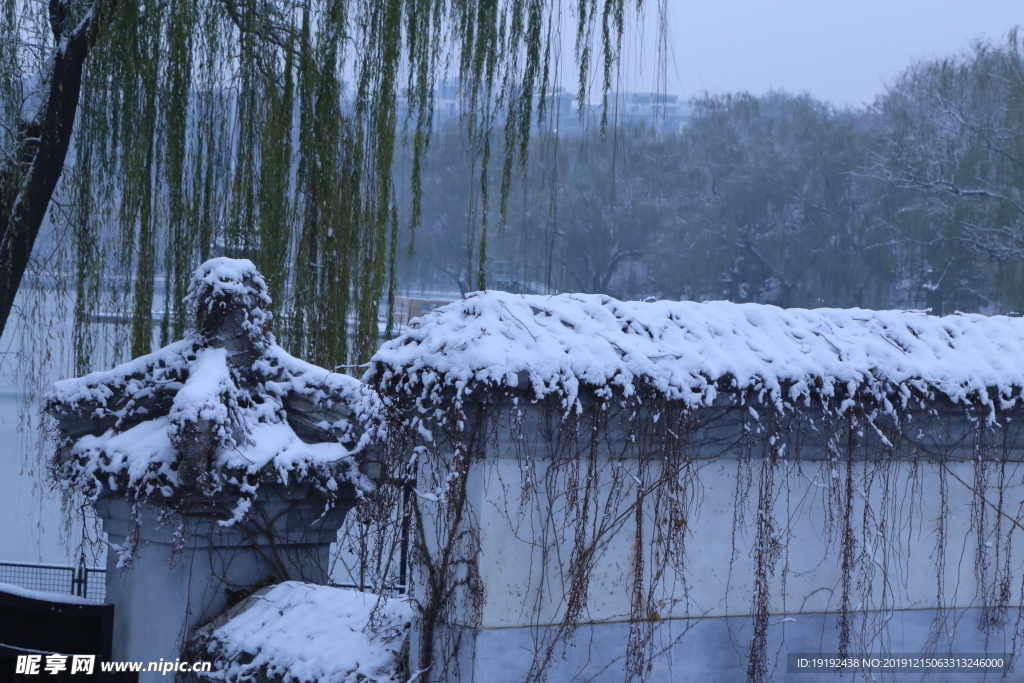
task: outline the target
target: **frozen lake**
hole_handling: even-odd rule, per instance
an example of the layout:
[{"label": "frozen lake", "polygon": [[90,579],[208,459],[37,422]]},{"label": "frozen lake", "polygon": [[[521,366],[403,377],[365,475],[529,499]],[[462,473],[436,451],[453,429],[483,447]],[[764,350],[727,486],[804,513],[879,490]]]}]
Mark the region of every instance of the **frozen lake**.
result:
[{"label": "frozen lake", "polygon": [[[56,564],[75,564],[79,556],[78,540],[81,536],[82,523],[80,519],[70,526],[65,522],[60,496],[47,484],[44,458],[52,454],[49,446],[41,454],[37,444],[41,434],[34,428],[19,430],[19,413],[29,410],[34,416],[39,408],[26,406],[24,397],[28,388],[24,363],[45,368],[46,383],[73,374],[69,350],[70,308],[62,304],[51,287],[19,293],[16,308],[0,342],[0,480],[0,517],[5,521],[0,527],[0,562],[26,562]],[[37,314],[21,317],[22,311],[38,306]],[[48,325],[32,323],[32,319],[49,321]]]},{"label": "frozen lake", "polygon": [[0,391],[0,442],[3,454],[0,458],[0,517],[5,521],[0,527],[0,561],[72,564],[73,549],[61,542],[64,527],[59,496],[48,492],[42,465],[26,460],[27,448],[18,431],[18,415],[20,394],[11,387],[9,377],[3,377],[4,386]]}]

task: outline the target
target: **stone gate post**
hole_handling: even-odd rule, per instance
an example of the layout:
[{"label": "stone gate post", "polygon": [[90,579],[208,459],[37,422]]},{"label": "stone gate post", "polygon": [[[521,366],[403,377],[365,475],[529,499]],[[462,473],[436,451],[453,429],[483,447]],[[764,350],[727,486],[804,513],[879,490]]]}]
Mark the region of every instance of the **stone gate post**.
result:
[{"label": "stone gate post", "polygon": [[[250,261],[219,258],[204,263],[194,274],[189,296],[193,318],[190,331],[183,340],[109,370],[56,383],[47,397],[46,409],[56,422],[59,439],[55,470],[59,482],[92,501],[108,538],[107,600],[116,606],[113,659],[146,663],[203,657],[185,650],[192,631],[260,587],[287,580],[327,583],[329,550],[349,508],[376,486],[370,475],[380,470],[367,457],[368,447],[381,434],[379,401],[357,380],[295,359],[274,343],[266,284]],[[143,671],[142,680],[164,680],[161,674]]]}]

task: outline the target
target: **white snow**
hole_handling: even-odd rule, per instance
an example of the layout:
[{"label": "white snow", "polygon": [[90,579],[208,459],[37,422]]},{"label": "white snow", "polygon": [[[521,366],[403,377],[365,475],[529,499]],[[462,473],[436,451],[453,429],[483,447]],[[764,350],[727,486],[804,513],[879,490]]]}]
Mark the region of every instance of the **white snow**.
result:
[{"label": "white snow", "polygon": [[[49,411],[62,415],[89,412],[94,419],[115,418],[117,422],[102,434],[83,436],[68,445],[71,458],[59,466],[58,477],[64,484],[80,486],[86,495],[96,497],[105,487],[113,491],[125,486],[144,497],[155,494],[170,497],[181,483],[178,472],[179,447],[199,433],[211,433],[214,451],[211,458],[213,485],[231,484],[243,495],[254,494],[262,476],[284,483],[314,474],[328,489],[336,490],[335,476],[340,472],[363,489],[369,484],[353,467],[336,467],[382,435],[381,402],[361,381],[297,360],[275,344],[268,327],[272,316],[264,307],[271,302],[264,283],[250,261],[219,258],[204,263],[194,275],[190,296],[194,306],[207,306],[207,311],[243,303],[245,329],[258,355],[244,377],[232,364],[227,349],[213,344],[195,331],[186,339],[108,370],[55,383],[45,398]],[[288,396],[302,396],[323,409],[347,408],[347,417],[319,424],[333,442],[311,444],[303,442],[289,424],[284,404]],[[160,404],[165,414],[151,412]]]},{"label": "white snow", "polygon": [[214,628],[209,637],[208,648],[215,670],[210,676],[225,681],[244,681],[263,670],[268,678],[307,683],[354,683],[358,681],[379,682],[396,680],[402,641],[411,618],[411,610],[405,599],[392,599],[382,604],[372,628],[368,626],[379,599],[376,595],[359,591],[289,581],[261,590],[249,598],[224,624]]},{"label": "white snow", "polygon": [[162,417],[138,424],[123,432],[110,430],[101,436],[85,435],[73,446],[72,453],[77,462],[77,483],[87,485],[91,482],[99,490],[105,483],[112,491],[121,487],[116,474],[127,474],[127,484],[131,487],[144,485],[147,496],[161,486],[157,481],[177,482],[177,473],[170,467],[177,459],[177,453],[171,444],[169,432],[170,420],[166,417]]},{"label": "white snow", "polygon": [[195,358],[189,370],[188,378],[176,394],[170,414],[171,421],[177,424],[209,420],[219,425],[227,425],[229,420],[228,407],[225,403],[233,387],[233,380],[227,362],[227,351],[222,348],[201,348],[196,351]]},{"label": "white snow", "polygon": [[[244,474],[273,471],[280,482],[303,477],[312,469],[323,470],[349,458],[381,433],[379,399],[357,379],[333,373],[293,358],[277,345],[270,346],[254,366],[265,381],[260,388],[262,403],[243,400],[244,388],[237,387],[224,349],[207,348],[189,341],[177,343],[109,370],[55,383],[45,400],[50,404],[63,403],[73,408],[97,402],[96,418],[108,412],[123,421],[138,421],[139,400],[150,394],[159,383],[164,391],[175,392],[169,416],[155,416],[122,431],[118,425],[99,436],[86,435],[72,445],[73,470],[66,473],[75,483],[86,484],[91,494],[97,494],[103,484],[116,489],[117,475],[127,475],[127,484],[149,496],[156,490],[168,496],[178,484],[176,438],[187,423],[209,419],[221,443],[213,463],[227,473],[227,480],[245,489]],[[318,402],[343,403],[353,410],[352,418],[329,425],[342,441],[356,441],[351,450],[340,443],[305,444],[288,425],[282,402],[287,393],[303,394]],[[117,389],[130,397],[127,405],[114,411],[105,406]]]},{"label": "white snow", "polygon": [[609,399],[616,391],[629,398],[644,383],[664,396],[694,406],[711,404],[720,392],[751,391],[779,405],[844,397],[843,409],[854,403],[849,396],[873,396],[887,413],[893,409],[891,401],[906,405],[913,393],[947,397],[955,402],[976,401],[996,411],[988,390],[996,390],[1000,409],[1014,406],[1024,386],[1024,319],[960,314],[938,318],[919,311],[875,311],[859,309],[784,309],[767,305],[720,302],[622,302],[603,295],[573,294],[544,296],[485,291],[435,310],[412,323],[408,331],[380,347],[364,379],[389,391],[408,391],[422,399],[438,396],[441,389],[450,386],[459,396],[477,384],[521,389],[521,376],[539,399],[553,392],[565,398],[567,408],[575,405],[582,385]]},{"label": "white snow", "polygon": [[243,328],[259,350],[273,344],[273,335],[268,331],[273,315],[268,311],[272,301],[268,293],[266,283],[250,260],[219,257],[204,262],[193,274],[187,299],[193,309],[205,308],[207,313],[212,313],[218,308],[224,308],[229,300],[233,305],[241,304],[245,314]]},{"label": "white snow", "polygon": [[21,597],[44,601],[75,605],[98,605],[104,603],[70,594],[28,589],[12,584],[4,583],[0,583],[0,593],[5,593]]},{"label": "white snow", "polygon": [[[225,257],[217,257],[208,260],[199,267],[193,276],[193,287],[200,283],[212,288],[214,296],[218,297],[228,294],[248,296],[253,294],[261,302],[268,306],[271,302],[270,298],[266,293],[266,286],[251,260]],[[246,279],[257,281],[257,290],[243,284]]]}]

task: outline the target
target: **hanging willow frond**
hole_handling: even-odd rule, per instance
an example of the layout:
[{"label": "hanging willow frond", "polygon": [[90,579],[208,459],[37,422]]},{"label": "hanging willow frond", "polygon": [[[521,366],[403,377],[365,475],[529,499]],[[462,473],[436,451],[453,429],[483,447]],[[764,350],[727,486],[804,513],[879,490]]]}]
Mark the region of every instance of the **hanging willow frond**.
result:
[{"label": "hanging willow frond", "polygon": [[[601,61],[601,87],[608,92],[620,49],[626,0],[235,0],[168,0],[160,4],[119,0],[54,0],[49,5],[23,0],[0,0],[0,114],[8,132],[16,129],[23,86],[51,63],[43,55],[61,51],[41,27],[48,11],[58,8],[67,27],[92,16],[100,24],[86,61],[73,156],[58,195],[74,207],[56,225],[72,237],[66,268],[76,274],[75,349],[78,368],[84,372],[96,351],[96,340],[85,331],[100,309],[126,318],[126,332],[114,336],[134,356],[184,334],[184,284],[195,265],[217,252],[252,258],[277,292],[279,336],[296,353],[325,366],[365,361],[375,348],[394,299],[400,215],[415,229],[421,214],[423,158],[430,143],[437,86],[450,76],[458,78],[463,125],[479,161],[475,166],[481,211],[469,220],[467,278],[484,287],[491,156],[503,154],[499,193],[503,217],[516,166],[525,168],[529,136],[553,80],[552,54],[561,51],[561,20],[574,14],[581,101],[586,100],[592,59]],[[397,144],[411,143],[411,207],[397,206],[394,177]],[[3,132],[4,158],[14,158],[25,134]],[[0,195],[15,203],[23,185],[5,180]],[[0,160],[8,175],[18,175],[16,166]],[[39,36],[34,48],[26,45],[24,36]]]}]

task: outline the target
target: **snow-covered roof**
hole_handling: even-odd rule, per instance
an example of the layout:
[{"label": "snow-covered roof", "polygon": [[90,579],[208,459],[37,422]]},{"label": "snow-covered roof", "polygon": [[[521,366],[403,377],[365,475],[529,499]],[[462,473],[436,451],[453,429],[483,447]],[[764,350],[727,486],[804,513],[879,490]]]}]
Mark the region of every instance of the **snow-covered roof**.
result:
[{"label": "snow-covered roof", "polygon": [[289,581],[258,591],[198,633],[204,658],[213,662],[214,671],[206,676],[225,681],[278,680],[305,683],[382,683],[399,679],[399,652],[412,615],[408,601],[396,598],[379,605],[380,598],[372,593]]},{"label": "snow-covered roof", "polygon": [[364,378],[389,393],[408,392],[420,398],[438,397],[447,388],[461,394],[481,385],[532,390],[535,399],[557,393],[572,407],[583,387],[603,396],[634,396],[641,386],[692,406],[709,405],[722,393],[754,393],[762,399],[789,405],[818,397],[843,410],[857,397],[872,396],[886,409],[917,396],[943,396],[955,401],[977,401],[994,411],[990,390],[995,390],[1000,409],[1014,406],[1024,385],[1024,319],[960,314],[938,318],[919,311],[875,311],[859,309],[784,309],[767,305],[720,302],[623,302],[603,295],[571,294],[544,296],[485,291],[433,311],[412,323],[405,333],[381,346]]},{"label": "snow-covered roof", "polygon": [[260,479],[270,475],[276,482],[309,477],[329,489],[337,486],[336,476],[343,471],[357,483],[366,484],[349,464],[352,455],[380,433],[379,400],[359,380],[297,360],[275,344],[270,328],[271,316],[266,286],[250,261],[221,258],[206,262],[195,272],[190,295],[195,324],[186,339],[108,370],[55,383],[45,399],[47,411],[56,419],[60,434],[58,475],[64,482],[81,487],[90,496],[126,488],[143,497],[155,494],[171,497],[180,485],[220,491],[226,484],[243,497],[254,495]]}]

